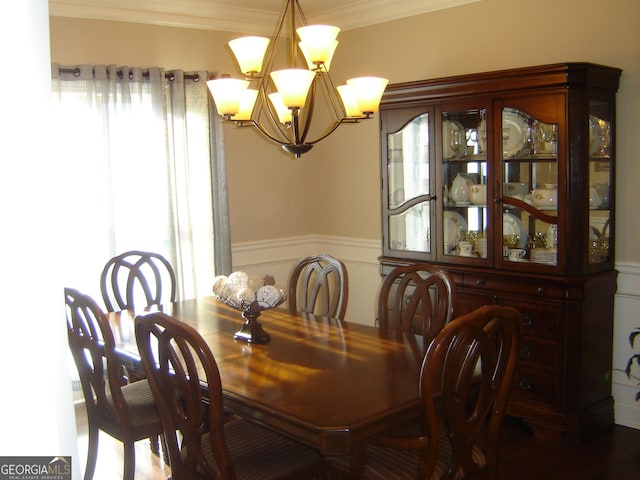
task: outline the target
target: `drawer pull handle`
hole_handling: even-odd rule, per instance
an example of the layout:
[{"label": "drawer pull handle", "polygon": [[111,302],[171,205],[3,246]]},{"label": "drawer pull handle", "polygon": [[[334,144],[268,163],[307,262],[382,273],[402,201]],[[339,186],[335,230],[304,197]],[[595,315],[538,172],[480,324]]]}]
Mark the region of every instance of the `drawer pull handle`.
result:
[{"label": "drawer pull handle", "polygon": [[537,290],[538,294],[543,295],[546,293],[546,289],[543,287],[539,287]]},{"label": "drawer pull handle", "polygon": [[534,319],[532,315],[524,314],[523,317],[523,327],[528,328],[529,328],[533,327],[534,321]]},{"label": "drawer pull handle", "polygon": [[481,286],[485,285],[485,280],[479,279],[476,280],[476,285]]},{"label": "drawer pull handle", "polygon": [[520,357],[524,359],[529,359],[531,358],[533,354],[533,350],[527,345],[523,345],[520,350]]},{"label": "drawer pull handle", "polygon": [[531,391],[533,388],[533,384],[531,380],[528,378],[524,377],[520,379],[518,383],[518,387],[523,391]]}]

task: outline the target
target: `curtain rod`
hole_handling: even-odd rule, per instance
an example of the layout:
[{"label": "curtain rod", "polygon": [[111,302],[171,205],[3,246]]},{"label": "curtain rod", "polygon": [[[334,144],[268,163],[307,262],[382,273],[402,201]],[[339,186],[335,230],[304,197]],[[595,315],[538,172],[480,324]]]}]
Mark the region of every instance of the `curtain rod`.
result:
[{"label": "curtain rod", "polygon": [[[64,68],[62,67],[58,69],[60,73],[73,74],[74,78],[80,76],[81,71],[79,67],[73,68]],[[192,80],[196,82],[200,80],[200,76],[198,73],[188,74],[185,73],[183,78]],[[175,79],[175,73],[169,72],[165,74],[165,79],[172,81]],[[118,69],[117,73],[119,78],[123,78],[123,71]],[[149,71],[142,72],[145,79],[149,79]],[[134,74],[129,70],[129,77],[131,78]]]}]

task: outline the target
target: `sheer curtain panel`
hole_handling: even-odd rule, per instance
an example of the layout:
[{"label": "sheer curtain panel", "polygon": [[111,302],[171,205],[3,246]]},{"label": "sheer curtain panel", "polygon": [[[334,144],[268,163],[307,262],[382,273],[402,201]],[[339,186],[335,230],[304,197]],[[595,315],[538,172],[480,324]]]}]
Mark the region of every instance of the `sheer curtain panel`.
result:
[{"label": "sheer curtain panel", "polygon": [[64,240],[65,284],[99,298],[99,274],[106,261],[114,255],[133,249],[154,251],[163,254],[172,264],[177,273],[179,298],[189,298],[210,293],[212,277],[227,272],[230,264],[228,212],[221,127],[215,115],[210,115],[209,99],[206,85],[207,72],[185,73],[181,71],[166,72],[160,68],[148,68],[89,65],[62,67],[54,64],[52,69],[53,119],[52,129],[61,160],[60,171],[65,186],[66,234]]}]

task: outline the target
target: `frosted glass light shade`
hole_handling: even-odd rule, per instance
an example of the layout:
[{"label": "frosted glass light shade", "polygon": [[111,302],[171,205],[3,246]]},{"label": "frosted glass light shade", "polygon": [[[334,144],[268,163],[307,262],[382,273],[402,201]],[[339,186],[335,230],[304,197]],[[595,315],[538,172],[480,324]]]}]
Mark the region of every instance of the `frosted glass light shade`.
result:
[{"label": "frosted glass light shade", "polygon": [[360,77],[356,78],[350,79],[345,82],[352,88],[357,100],[361,112],[365,114],[373,113],[377,111],[379,106],[380,101],[389,79],[387,79],[376,77]]},{"label": "frosted glass light shade", "polygon": [[290,123],[292,120],[292,113],[290,109],[286,107],[279,92],[273,93],[268,95],[268,96],[278,115],[278,118],[281,123]]},{"label": "frosted glass light shade", "polygon": [[247,89],[249,82],[244,80],[228,78],[222,78],[220,79],[210,80],[206,82],[209,89],[214,99],[218,113],[223,116],[228,116],[237,114],[240,107],[240,103],[243,92]]},{"label": "frosted glass light shade", "polygon": [[316,74],[310,70],[300,69],[285,69],[271,72],[271,76],[279,93],[282,95],[282,100],[287,108],[302,108],[305,104],[307,95],[312,82]]},{"label": "frosted glass light shade", "polygon": [[262,69],[262,65],[266,50],[270,40],[266,37],[252,36],[248,36],[235,39],[228,43],[239,65],[241,71],[246,74],[254,74],[259,73]]},{"label": "frosted glass light shade", "polygon": [[296,30],[301,41],[299,45],[309,65],[316,65],[324,63],[329,63],[338,44],[336,38],[340,30],[338,27],[326,25],[310,25],[301,27]]},{"label": "frosted glass light shade", "polygon": [[319,64],[324,64],[325,70],[328,71],[335,51],[339,42],[337,40],[333,40],[331,44],[319,46],[303,42],[299,42],[298,44],[307,62],[309,69],[317,69]]},{"label": "frosted glass light shade", "polygon": [[231,119],[235,121],[247,121],[251,120],[252,113],[258,94],[258,90],[252,89],[246,89],[242,94],[240,102],[239,109],[238,113],[232,116]]},{"label": "frosted glass light shade", "polygon": [[346,117],[361,117],[362,113],[359,107],[358,102],[352,87],[348,85],[341,85],[337,87],[337,89],[340,96],[346,112]]},{"label": "frosted glass light shade", "polygon": [[296,29],[297,34],[303,42],[314,43],[328,43],[336,39],[339,32],[340,32],[340,28],[335,26],[318,24],[316,25],[307,25]]}]

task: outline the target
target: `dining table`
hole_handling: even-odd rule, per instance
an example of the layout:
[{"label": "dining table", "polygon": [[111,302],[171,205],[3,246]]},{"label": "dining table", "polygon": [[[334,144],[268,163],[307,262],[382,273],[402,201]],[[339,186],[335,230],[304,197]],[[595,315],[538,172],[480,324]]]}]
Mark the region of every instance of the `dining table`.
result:
[{"label": "dining table", "polygon": [[[265,344],[251,343],[233,338],[244,322],[241,312],[221,303],[212,295],[170,303],[155,308],[197,329],[212,351],[220,372],[225,409],[317,449],[323,455],[347,455],[372,437],[405,424],[419,417],[419,379],[424,347],[421,336],[387,332],[370,325],[302,313],[291,313],[285,308],[262,310],[258,320],[271,339]],[[146,312],[126,310],[107,314],[115,339],[118,358],[131,370],[143,371],[135,340],[135,316]]]}]

